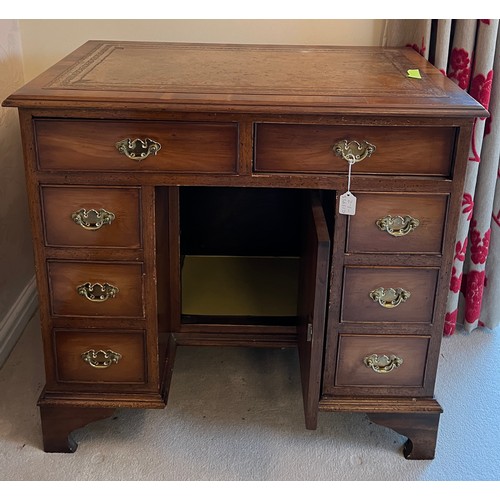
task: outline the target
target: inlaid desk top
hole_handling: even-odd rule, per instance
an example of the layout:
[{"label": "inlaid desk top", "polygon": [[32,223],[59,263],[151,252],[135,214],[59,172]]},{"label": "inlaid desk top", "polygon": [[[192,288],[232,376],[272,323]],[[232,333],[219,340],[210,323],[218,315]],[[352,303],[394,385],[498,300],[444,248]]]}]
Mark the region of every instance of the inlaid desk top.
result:
[{"label": "inlaid desk top", "polygon": [[[383,115],[401,114],[454,116],[477,115],[482,108],[412,49],[387,49],[374,47],[287,46],[96,41],[89,41],[7,99],[4,105],[21,107],[64,106],[108,108],[120,106],[145,108],[165,104],[172,110],[185,111],[205,110],[262,112],[270,109],[314,113],[342,112],[346,114]],[[421,78],[410,78],[406,72],[418,68]]]}]

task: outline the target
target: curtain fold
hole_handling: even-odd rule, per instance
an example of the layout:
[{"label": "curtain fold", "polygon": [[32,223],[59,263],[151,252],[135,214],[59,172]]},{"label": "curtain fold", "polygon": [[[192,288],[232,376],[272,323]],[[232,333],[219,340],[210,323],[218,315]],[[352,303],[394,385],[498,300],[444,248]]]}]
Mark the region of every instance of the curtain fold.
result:
[{"label": "curtain fold", "polygon": [[493,78],[494,74],[500,74],[500,43],[497,19],[423,20],[386,20],[383,42],[385,46],[408,46],[414,48],[463,89],[490,111],[490,118],[475,119],[469,151],[468,164],[457,236],[454,245],[455,251],[447,305],[444,334],[449,336],[455,332],[457,323],[462,324],[468,333],[479,326],[494,329],[500,324],[500,125],[497,118],[500,111],[500,77]]}]

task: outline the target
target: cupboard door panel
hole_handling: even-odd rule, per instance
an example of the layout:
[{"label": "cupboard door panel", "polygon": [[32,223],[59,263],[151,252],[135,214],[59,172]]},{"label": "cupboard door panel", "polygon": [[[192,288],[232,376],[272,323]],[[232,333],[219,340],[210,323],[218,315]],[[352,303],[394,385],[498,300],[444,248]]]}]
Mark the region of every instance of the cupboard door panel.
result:
[{"label": "cupboard door panel", "polygon": [[318,194],[312,192],[310,206],[306,211],[306,221],[303,242],[299,283],[299,354],[306,425],[308,429],[316,429],[321,378],[322,356],[327,300],[328,276],[330,249],[330,238],[321,203]]}]

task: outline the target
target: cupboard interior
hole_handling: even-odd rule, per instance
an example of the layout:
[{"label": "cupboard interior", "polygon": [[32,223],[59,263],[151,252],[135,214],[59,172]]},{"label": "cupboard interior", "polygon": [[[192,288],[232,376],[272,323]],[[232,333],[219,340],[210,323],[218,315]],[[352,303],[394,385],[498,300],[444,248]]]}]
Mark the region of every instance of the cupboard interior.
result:
[{"label": "cupboard interior", "polygon": [[[231,324],[296,325],[298,321],[301,282],[307,245],[305,239],[309,233],[307,225],[312,223],[309,215],[313,195],[320,198],[324,213],[332,214],[333,192],[274,188],[182,187],[179,190],[179,225],[181,324]],[[331,219],[329,224],[331,236]]]}]

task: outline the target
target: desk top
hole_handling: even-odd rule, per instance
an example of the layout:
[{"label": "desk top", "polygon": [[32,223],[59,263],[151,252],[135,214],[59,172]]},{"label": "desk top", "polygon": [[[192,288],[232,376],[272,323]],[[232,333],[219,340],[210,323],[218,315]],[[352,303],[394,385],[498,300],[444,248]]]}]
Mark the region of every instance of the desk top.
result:
[{"label": "desk top", "polygon": [[[159,109],[177,111],[250,112],[329,113],[353,115],[470,116],[486,116],[485,109],[412,49],[403,48],[261,45],[198,44],[151,42],[89,41],[9,97],[3,105],[20,107],[49,107],[115,109]],[[422,79],[409,78],[408,69],[418,69]]]}]

